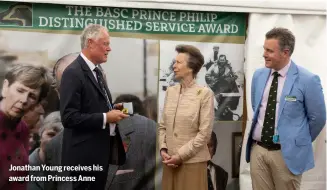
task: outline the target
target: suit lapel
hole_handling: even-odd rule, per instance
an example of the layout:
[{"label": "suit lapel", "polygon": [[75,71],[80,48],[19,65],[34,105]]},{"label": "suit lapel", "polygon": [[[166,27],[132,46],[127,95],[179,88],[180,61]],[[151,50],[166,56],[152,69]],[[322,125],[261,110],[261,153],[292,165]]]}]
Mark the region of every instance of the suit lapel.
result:
[{"label": "suit lapel", "polygon": [[110,163],[107,177],[106,185],[105,189],[108,190],[110,189],[110,186],[112,182],[119,167],[118,165],[111,165]]},{"label": "suit lapel", "polygon": [[108,88],[106,82],[104,85],[108,95],[110,102],[111,103],[112,103],[112,99],[111,94]]},{"label": "suit lapel", "polygon": [[91,80],[94,85],[103,96],[104,98],[105,96],[103,92],[100,88],[98,83],[95,79],[94,75],[93,75],[92,71],[88,70],[90,71],[87,71],[87,75],[90,80]]},{"label": "suit lapel", "polygon": [[[260,93],[256,95],[259,95],[259,100],[260,101],[256,102],[256,114],[257,116],[262,99],[266,85],[267,82],[269,78],[270,74],[270,69],[264,69],[263,72],[262,72],[260,77],[257,77],[260,79],[261,78],[265,79],[263,80],[258,81],[258,91],[256,92]],[[256,99],[258,99],[257,97]]]},{"label": "suit lapel", "polygon": [[132,126],[132,121],[131,117],[130,117],[123,120],[122,119],[120,123],[119,121],[119,130],[121,134],[121,136],[124,146],[125,151],[127,154],[127,152],[130,147],[132,143],[132,139],[131,136],[135,130],[133,124]]},{"label": "suit lapel", "polygon": [[106,80],[106,76],[103,69],[102,69],[101,65],[97,66],[99,67],[101,72],[102,72],[102,76],[104,80],[105,85],[104,83],[104,85],[106,90],[109,97],[110,103],[112,103],[112,99],[111,94],[108,88],[108,85]]},{"label": "suit lapel", "polygon": [[[121,138],[124,144],[124,141],[125,143],[127,139],[129,139],[129,143],[128,148],[130,147],[132,142],[132,138],[130,138],[131,134],[135,131],[132,121],[131,117],[134,117],[132,116],[118,122],[118,126],[120,133]],[[108,190],[113,181],[117,171],[118,171],[119,167],[118,165],[109,165],[106,187],[105,189]]]},{"label": "suit lapel", "polygon": [[280,102],[279,106],[278,117],[277,124],[278,124],[280,117],[281,114],[285,104],[285,96],[289,94],[294,84],[295,80],[296,79],[298,75],[296,74],[298,73],[296,65],[292,62],[286,76],[286,81],[285,81],[281,96],[280,97]]},{"label": "suit lapel", "polygon": [[105,96],[102,90],[101,90],[99,85],[94,76],[92,72],[85,61],[84,60],[80,55],[77,59],[77,60],[80,64],[82,68],[84,71],[84,72],[92,82],[96,89],[98,89],[98,90],[105,100]]}]

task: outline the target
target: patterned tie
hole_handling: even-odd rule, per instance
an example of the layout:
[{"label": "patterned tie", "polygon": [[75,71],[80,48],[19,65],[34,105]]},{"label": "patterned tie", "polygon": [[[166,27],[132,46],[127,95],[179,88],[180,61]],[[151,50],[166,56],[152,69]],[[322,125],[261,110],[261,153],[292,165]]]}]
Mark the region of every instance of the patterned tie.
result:
[{"label": "patterned tie", "polygon": [[214,190],[213,186],[213,182],[212,181],[210,172],[209,168],[207,168],[207,172],[208,182],[208,190]]},{"label": "patterned tie", "polygon": [[275,72],[273,73],[274,77],[270,88],[269,94],[265,115],[262,132],[261,139],[262,142],[268,145],[270,145],[274,144],[273,142],[273,138],[275,131],[275,124],[276,106],[277,96],[278,80],[278,76],[280,76],[281,75],[277,72]]},{"label": "patterned tie", "polygon": [[107,90],[106,91],[104,80],[101,72],[98,67],[95,67],[94,71],[96,72],[97,80],[99,85],[105,96],[109,109],[110,110],[112,110],[112,106],[109,98]]}]

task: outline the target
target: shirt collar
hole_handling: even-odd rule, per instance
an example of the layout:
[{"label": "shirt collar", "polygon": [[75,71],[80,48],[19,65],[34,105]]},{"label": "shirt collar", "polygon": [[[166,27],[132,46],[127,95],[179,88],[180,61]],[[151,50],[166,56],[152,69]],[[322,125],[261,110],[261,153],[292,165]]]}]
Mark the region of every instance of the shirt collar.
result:
[{"label": "shirt collar", "polygon": [[[288,64],[278,71],[278,73],[279,73],[281,77],[285,77],[288,71],[291,64],[291,59]],[[272,74],[277,70],[272,69],[271,74]]]},{"label": "shirt collar", "polygon": [[94,70],[97,66],[93,63],[81,52],[80,54],[81,56],[84,60],[90,69],[91,71],[95,71]]}]

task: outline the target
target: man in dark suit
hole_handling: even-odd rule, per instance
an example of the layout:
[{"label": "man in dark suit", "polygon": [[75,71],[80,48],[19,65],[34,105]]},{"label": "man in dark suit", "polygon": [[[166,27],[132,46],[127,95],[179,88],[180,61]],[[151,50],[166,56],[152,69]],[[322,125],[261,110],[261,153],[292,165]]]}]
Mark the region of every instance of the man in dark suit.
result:
[{"label": "man in dark suit", "polygon": [[[91,24],[84,29],[81,36],[81,45],[82,51],[75,61],[70,64],[65,70],[62,77],[60,88],[60,110],[62,118],[62,122],[65,129],[71,130],[64,130],[62,150],[62,166],[75,166],[70,175],[77,181],[73,181],[73,189],[79,190],[80,189],[104,189],[106,181],[108,166],[109,164],[118,165],[124,164],[126,157],[119,131],[115,123],[129,116],[114,108],[121,108],[121,104],[117,105],[112,104],[111,94],[107,86],[103,75],[97,65],[107,62],[107,56],[110,50],[110,38],[108,30],[101,25]],[[94,177],[96,181],[80,181],[81,177]]]},{"label": "man in dark suit", "polygon": [[[219,166],[215,164],[211,161],[208,161],[208,169],[207,167],[208,175],[208,190],[225,190],[227,185],[228,178],[228,174],[224,169]],[[210,140],[208,144],[208,148],[212,159],[214,155],[215,155],[218,143],[216,135],[214,132],[212,132]]]},{"label": "man in dark suit", "polygon": [[156,161],[156,135],[157,127],[154,121],[143,116],[144,110],[141,100],[136,96],[128,94],[123,94],[116,98],[115,102],[133,102],[133,107],[134,115],[126,119],[120,121],[118,124],[126,152],[126,162],[123,166],[111,165],[109,167],[106,190],[154,190],[155,186],[154,184]]},{"label": "man in dark suit", "polygon": [[[106,190],[132,190],[136,189],[141,190],[154,190],[155,185],[154,184],[155,173],[153,169],[156,167],[156,131],[157,127],[155,122],[141,115],[136,114],[132,116],[119,122],[119,128],[124,144],[126,152],[126,163],[121,166],[114,165],[110,165],[108,175],[108,184]],[[145,182],[141,184],[138,183],[142,180]]]},{"label": "man in dark suit", "polygon": [[[61,165],[61,154],[62,150],[63,132],[64,130],[61,130],[59,133],[48,142],[45,148],[45,164],[51,166],[57,166]],[[53,71],[53,77],[55,78],[56,82],[56,90],[58,93],[58,97],[59,95],[60,84],[63,72],[69,64],[70,65],[79,55],[79,53],[71,53],[64,56],[59,59],[58,60],[54,66]],[[69,181],[54,181],[50,180],[45,182],[45,189],[50,190],[68,190],[72,189],[71,185],[73,184]],[[67,171],[57,172],[59,171],[46,171],[46,176],[50,175],[55,176],[69,176],[69,172]],[[70,129],[65,129],[65,130],[69,130]]]}]

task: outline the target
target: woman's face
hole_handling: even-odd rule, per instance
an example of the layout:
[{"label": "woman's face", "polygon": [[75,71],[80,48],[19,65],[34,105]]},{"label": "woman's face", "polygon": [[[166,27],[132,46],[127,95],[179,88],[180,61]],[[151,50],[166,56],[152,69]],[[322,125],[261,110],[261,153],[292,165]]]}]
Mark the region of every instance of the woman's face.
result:
[{"label": "woman's face", "polygon": [[1,102],[1,110],[8,116],[14,118],[21,118],[24,114],[35,106],[38,102],[39,97],[40,93],[40,89],[32,89],[24,85],[20,82],[16,81],[10,85],[9,84],[8,80],[5,79],[4,82],[2,93],[3,99]]},{"label": "woman's face", "polygon": [[188,76],[192,75],[192,69],[188,67],[188,63],[187,65],[188,59],[188,55],[184,53],[180,53],[176,56],[176,60],[174,65],[173,66],[175,77],[175,78],[179,80],[179,79],[183,79],[187,77]]}]

